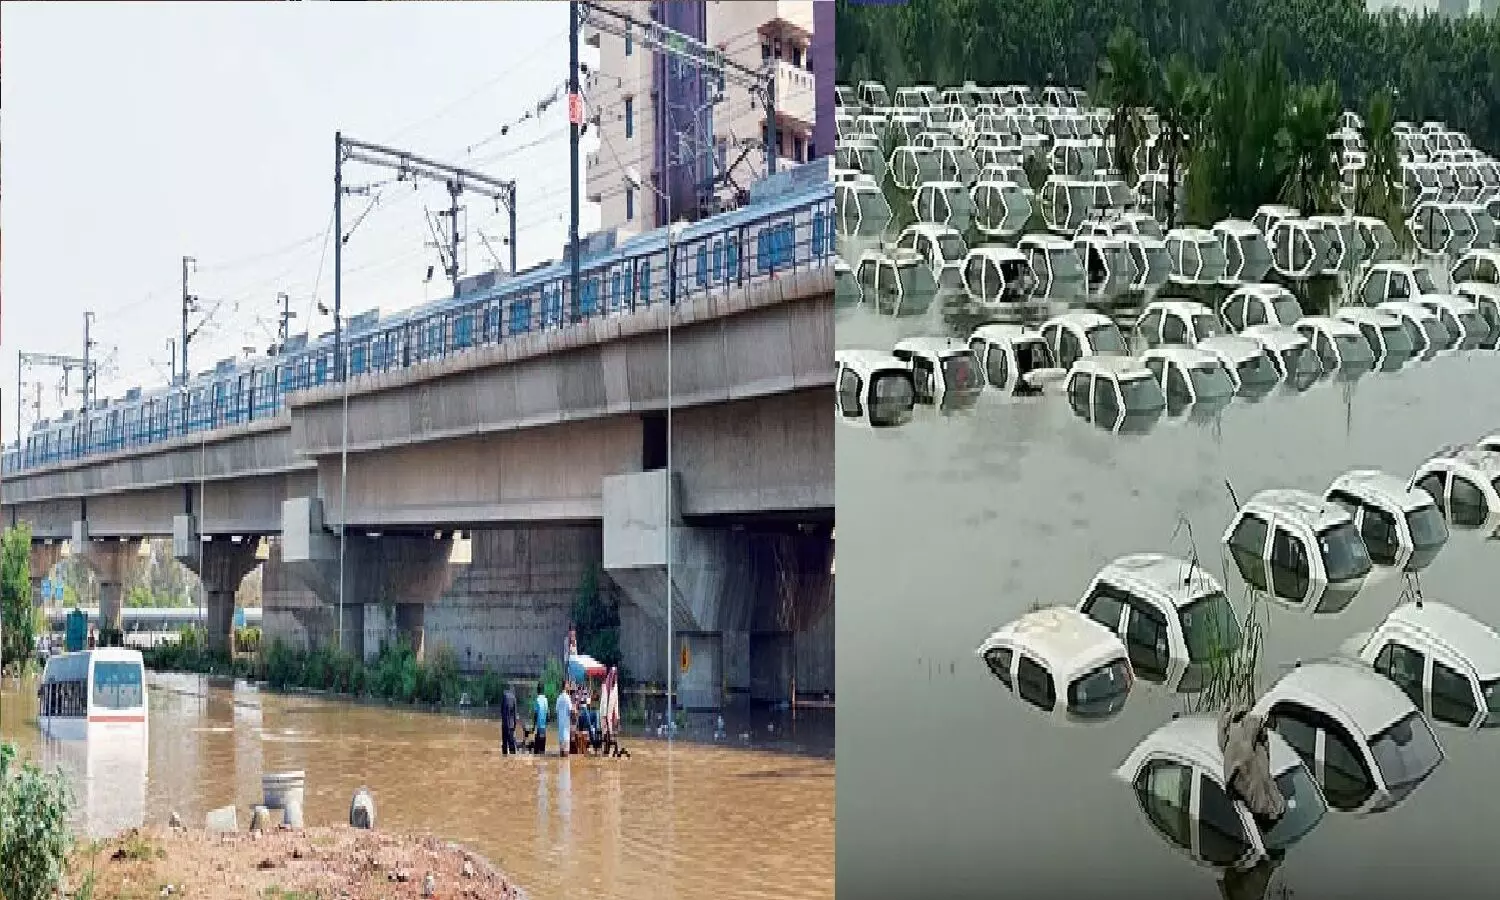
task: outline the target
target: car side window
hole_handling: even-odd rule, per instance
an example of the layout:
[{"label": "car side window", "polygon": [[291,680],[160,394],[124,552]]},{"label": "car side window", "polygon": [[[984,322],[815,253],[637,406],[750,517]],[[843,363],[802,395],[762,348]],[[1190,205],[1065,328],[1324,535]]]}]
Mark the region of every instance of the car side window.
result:
[{"label": "car side window", "polygon": [[1124,636],[1129,658],[1137,674],[1159,683],[1165,677],[1170,666],[1170,648],[1166,619],[1159,611],[1142,599],[1128,595],[1121,595],[1130,610]]},{"label": "car side window", "polygon": [[1281,527],[1277,527],[1273,535],[1270,564],[1273,581],[1273,590],[1276,595],[1285,599],[1301,601],[1309,588],[1310,569],[1306,547],[1303,542]]},{"label": "car side window", "polygon": [[1153,346],[1160,342],[1160,330],[1162,319],[1162,313],[1158,310],[1153,310],[1142,317],[1138,325],[1138,330],[1142,338],[1148,346]]},{"label": "car side window", "polygon": [[1191,796],[1193,770],[1184,765],[1166,760],[1151,760],[1138,774],[1133,785],[1139,803],[1153,825],[1162,835],[1180,848],[1190,850],[1192,846],[1191,821]]},{"label": "car side window", "polygon": [[1123,598],[1107,584],[1099,583],[1084,602],[1081,612],[1118,634],[1120,629],[1122,612],[1124,607]]},{"label": "car side window", "polygon": [[1425,491],[1433,498],[1438,509],[1446,513],[1447,509],[1446,493],[1444,489],[1444,478],[1441,472],[1432,472],[1419,479],[1416,483],[1416,487]]},{"label": "car side window", "polygon": [[1004,387],[1008,381],[1008,360],[1005,348],[997,344],[989,344],[985,359],[987,378],[993,387]]},{"label": "car side window", "polygon": [[1192,398],[1191,390],[1180,366],[1172,365],[1167,368],[1167,376],[1165,384],[1165,391],[1167,399],[1176,402],[1190,402]]},{"label": "car side window", "polygon": [[1163,316],[1160,342],[1164,344],[1184,344],[1187,340],[1188,334],[1186,326],[1181,317],[1173,314]]},{"label": "car side window", "polygon": [[1059,341],[1059,354],[1060,364],[1065,367],[1070,366],[1083,356],[1082,345],[1077,335],[1070,329],[1062,329]]},{"label": "car side window", "polygon": [[1383,354],[1383,343],[1378,329],[1368,323],[1359,325],[1360,332],[1377,356]]},{"label": "car side window", "polygon": [[1387,297],[1385,292],[1386,284],[1386,274],[1382,271],[1377,271],[1370,275],[1365,284],[1364,297],[1367,305],[1371,306],[1392,298]]},{"label": "car side window", "polygon": [[1333,721],[1329,720],[1322,723],[1325,736],[1323,775],[1323,785],[1330,802],[1342,808],[1352,808],[1363,804],[1374,790],[1373,777],[1364,760],[1363,754],[1353,737]]},{"label": "car side window", "polygon": [[1327,366],[1336,366],[1339,362],[1338,355],[1331,340],[1326,333],[1318,332],[1316,345],[1318,354],[1323,362]]},{"label": "car side window", "polygon": [[1068,393],[1070,404],[1077,415],[1088,416],[1090,409],[1090,376],[1078,371],[1071,376],[1069,384]]},{"label": "car side window", "polygon": [[1232,800],[1224,789],[1205,775],[1199,774],[1199,851],[1204,860],[1215,865],[1230,866],[1252,850],[1241,818]]},{"label": "car side window", "polygon": [[1243,297],[1237,297],[1226,303],[1222,313],[1223,318],[1230,329],[1237,332],[1247,326],[1246,313],[1247,299]]},{"label": "car side window", "polygon": [[1265,565],[1265,544],[1269,529],[1267,522],[1253,513],[1245,513],[1229,539],[1229,548],[1242,577],[1253,587],[1264,592],[1268,587]]},{"label": "car side window", "polygon": [[914,355],[911,359],[916,398],[920,402],[933,402],[935,398],[935,374],[932,364],[926,357]]},{"label": "car side window", "polygon": [[1463,527],[1478,527],[1483,525],[1489,514],[1485,497],[1479,488],[1464,475],[1454,474],[1451,490],[1451,513],[1454,524]]},{"label": "car side window", "polygon": [[1117,416],[1119,409],[1114,382],[1110,378],[1096,377],[1093,383],[1093,402],[1096,416],[1106,416],[1111,420]]},{"label": "car side window", "polygon": [[1389,287],[1387,293],[1388,297],[1392,299],[1409,299],[1411,295],[1407,279],[1405,275],[1401,273],[1391,273],[1389,276]]},{"label": "car side window", "polygon": [[1019,658],[1016,671],[1016,687],[1018,695],[1024,700],[1031,703],[1044,711],[1051,711],[1055,708],[1056,696],[1054,681],[1047,669],[1023,653]]},{"label": "car side window", "polygon": [[1164,375],[1165,361],[1158,357],[1153,357],[1145,360],[1145,365],[1159,383],[1164,385]]},{"label": "car side window", "polygon": [[1470,725],[1478,712],[1478,706],[1469,680],[1452,668],[1434,660],[1432,672],[1431,700],[1431,714],[1434,719],[1444,723],[1466,727]]},{"label": "car side window", "polygon": [[1423,683],[1426,658],[1423,654],[1402,644],[1392,641],[1386,644],[1377,654],[1373,668],[1397,685],[1419,707],[1424,706]]},{"label": "car side window", "polygon": [[1369,505],[1364,510],[1360,526],[1361,533],[1373,562],[1384,565],[1394,564],[1400,545],[1400,541],[1397,522],[1393,514],[1383,509]]},{"label": "car side window", "polygon": [[1249,326],[1268,324],[1268,320],[1266,312],[1266,305],[1265,301],[1258,299],[1247,300],[1246,325]]},{"label": "car side window", "polygon": [[841,374],[839,384],[839,403],[845,417],[856,418],[863,414],[861,399],[862,387],[862,381],[857,373],[852,369],[845,368]]},{"label": "car side window", "polygon": [[1013,659],[1013,650],[1008,647],[997,647],[988,651],[985,656],[985,662],[994,676],[1008,687],[1012,687],[1012,679],[1011,670]]}]

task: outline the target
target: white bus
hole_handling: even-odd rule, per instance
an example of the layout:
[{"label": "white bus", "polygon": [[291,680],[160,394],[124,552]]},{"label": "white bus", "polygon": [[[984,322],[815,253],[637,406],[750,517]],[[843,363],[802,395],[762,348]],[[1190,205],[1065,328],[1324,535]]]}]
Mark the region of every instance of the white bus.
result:
[{"label": "white bus", "polygon": [[41,730],[49,737],[80,739],[89,736],[89,726],[98,724],[147,725],[147,709],[145,675],[140,651],[126,648],[98,648],[90,650],[55,655],[48,659],[39,690]]}]

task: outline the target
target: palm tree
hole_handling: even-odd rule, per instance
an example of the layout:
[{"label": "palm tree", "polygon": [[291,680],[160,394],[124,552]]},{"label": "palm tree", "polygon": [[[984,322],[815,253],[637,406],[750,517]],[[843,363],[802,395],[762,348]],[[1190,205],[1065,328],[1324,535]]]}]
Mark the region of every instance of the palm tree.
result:
[{"label": "palm tree", "polygon": [[1401,178],[1396,142],[1392,127],[1394,117],[1393,98],[1389,92],[1381,91],[1371,96],[1364,119],[1363,135],[1366,155],[1355,196],[1355,209],[1357,213],[1378,218],[1386,222],[1395,234],[1402,235],[1409,233],[1402,225],[1403,207],[1400,191]]},{"label": "palm tree", "polygon": [[1168,62],[1158,83],[1159,89],[1156,104],[1162,124],[1159,140],[1163,141],[1165,163],[1167,171],[1166,228],[1170,230],[1176,227],[1178,214],[1177,193],[1187,146],[1191,135],[1199,129],[1206,111],[1207,90],[1205,85],[1195,72],[1189,60],[1183,54],[1175,54]]},{"label": "palm tree", "polygon": [[1097,89],[1099,100],[1113,108],[1109,131],[1112,141],[1114,166],[1126,183],[1135,184],[1134,155],[1145,131],[1141,113],[1151,100],[1152,70],[1145,48],[1138,35],[1129,27],[1121,26],[1110,35],[1105,54],[1099,65],[1100,75]]},{"label": "palm tree", "polygon": [[1338,176],[1338,170],[1332,150],[1330,135],[1336,127],[1341,109],[1337,87],[1330,81],[1320,86],[1304,88],[1297,93],[1295,101],[1289,109],[1279,143],[1288,176],[1282,187],[1282,200],[1311,215],[1329,207]]}]

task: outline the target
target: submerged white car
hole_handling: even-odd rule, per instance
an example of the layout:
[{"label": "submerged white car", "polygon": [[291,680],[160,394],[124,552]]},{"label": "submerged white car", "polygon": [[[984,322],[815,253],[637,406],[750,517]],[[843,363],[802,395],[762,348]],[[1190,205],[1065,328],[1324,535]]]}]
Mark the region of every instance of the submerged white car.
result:
[{"label": "submerged white car", "polygon": [[1065,722],[1092,722],[1110,718],[1123,709],[1134,678],[1124,645],[1113,632],[1069,607],[1054,607],[1029,612],[992,633],[976,651],[996,678],[1026,703]]}]

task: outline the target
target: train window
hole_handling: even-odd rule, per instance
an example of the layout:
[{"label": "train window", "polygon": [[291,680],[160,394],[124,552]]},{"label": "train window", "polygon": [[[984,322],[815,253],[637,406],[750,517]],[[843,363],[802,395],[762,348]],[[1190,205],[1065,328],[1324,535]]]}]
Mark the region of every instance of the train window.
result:
[{"label": "train window", "polygon": [[721,275],[723,267],[723,241],[714,241],[712,252],[712,278],[715,283],[721,280]]},{"label": "train window", "polygon": [[649,259],[642,261],[638,279],[640,302],[644,305],[649,305],[650,301],[651,265]]},{"label": "train window", "polygon": [[428,355],[441,355],[444,351],[444,330],[443,323],[439,320],[434,320],[427,326],[427,344],[426,351]]},{"label": "train window", "polygon": [[366,347],[362,344],[351,347],[350,354],[350,371],[352,375],[359,375],[364,373],[366,366]]},{"label": "train window", "polygon": [[727,271],[726,277],[737,280],[741,277],[740,256],[740,248],[738,236],[729,236],[725,242],[725,247]]},{"label": "train window", "polygon": [[812,251],[814,258],[825,256],[827,241],[825,237],[826,227],[826,215],[821,211],[815,211],[812,218]]},{"label": "train window", "polygon": [[708,249],[706,244],[700,244],[697,249],[696,258],[696,276],[697,284],[701,287],[706,286],[708,282]]},{"label": "train window", "polygon": [[582,316],[586,318],[592,317],[598,310],[598,299],[600,279],[591,277],[582,281],[580,286],[581,292],[580,296],[579,311]]},{"label": "train window", "polygon": [[511,301],[510,312],[510,321],[509,334],[525,333],[530,330],[531,306],[529,299],[518,299]]}]

